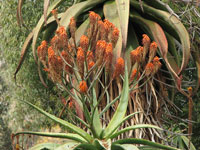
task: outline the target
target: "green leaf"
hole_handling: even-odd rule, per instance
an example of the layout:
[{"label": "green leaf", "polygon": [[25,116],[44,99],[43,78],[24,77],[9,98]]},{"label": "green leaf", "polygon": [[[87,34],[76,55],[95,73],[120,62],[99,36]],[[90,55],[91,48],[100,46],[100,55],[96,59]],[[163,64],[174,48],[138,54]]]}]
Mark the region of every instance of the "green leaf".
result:
[{"label": "green leaf", "polygon": [[[119,122],[119,123],[116,127],[111,133],[110,135],[112,136],[112,135],[118,128],[119,126],[120,128],[120,125],[132,117],[136,114],[140,113],[141,112],[137,112],[130,114],[124,118],[123,118],[121,122]],[[111,136],[107,137],[110,138],[110,137]]]},{"label": "green leaf", "polygon": [[123,86],[123,90],[122,90],[119,104],[115,112],[106,129],[105,128],[104,137],[106,137],[110,136],[110,135],[116,128],[123,119],[127,110],[128,101],[129,91],[129,86],[128,75],[127,64],[125,64],[125,74]]},{"label": "green leaf", "polygon": [[95,148],[96,146],[98,150],[110,150],[111,148],[111,140],[110,139],[106,140],[101,140],[95,139],[94,142]]},{"label": "green leaf", "polygon": [[120,23],[121,30],[122,40],[122,49],[124,52],[126,47],[127,41],[128,28],[129,20],[129,14],[130,4],[130,0],[115,0],[116,2],[116,4],[118,12]]},{"label": "green leaf", "polygon": [[139,150],[136,146],[129,144],[122,144],[121,146],[126,150]]},{"label": "green leaf", "polygon": [[39,132],[25,131],[21,131],[23,132],[18,132],[14,135],[16,136],[17,135],[24,134],[28,134],[42,136],[50,137],[61,138],[73,140],[77,142],[79,142],[83,143],[87,142],[85,139],[80,136],[76,134],[70,133],[57,133],[43,132]]},{"label": "green leaf", "polygon": [[55,150],[59,145],[60,147],[60,144],[52,143],[41,143],[43,144],[38,144],[28,150],[43,150],[41,149]]},{"label": "green leaf", "polygon": [[156,126],[148,124],[137,124],[139,125],[130,126],[123,129],[109,136],[108,138],[112,138],[111,139],[115,138],[119,135],[125,132],[129,132],[128,131],[142,128],[154,128],[159,130],[163,130],[162,129]]},{"label": "green leaf", "polygon": [[66,28],[67,28],[70,22],[70,20],[72,17],[76,17],[75,18],[85,10],[85,9],[95,7],[97,4],[102,3],[106,0],[88,0],[83,2],[78,3],[67,9],[67,10],[63,15],[61,18],[60,23],[60,24]]},{"label": "green leaf", "polygon": [[34,105],[29,102],[25,101],[22,101],[25,103],[29,105],[44,115],[54,121],[66,127],[75,133],[76,133],[82,137],[89,142],[92,140],[92,137],[87,133],[83,130],[72,124],[66,121],[56,117],[56,116],[50,114],[46,112],[38,107]]},{"label": "green leaf", "polygon": [[113,50],[113,59],[115,60],[119,57],[121,56],[122,46],[122,32],[120,26],[120,21],[119,16],[116,5],[115,1],[108,1],[104,4],[103,8],[103,12],[104,12],[105,19],[107,19],[116,26],[119,30],[120,31],[118,40],[116,45],[114,49]]},{"label": "green leaf", "polygon": [[78,145],[80,144],[76,142],[68,142],[56,148],[55,150],[72,150]]},{"label": "green leaf", "polygon": [[160,10],[156,9],[145,4],[143,4],[144,12],[142,12],[140,6],[139,2],[132,0],[131,1],[131,5],[136,9],[145,15],[150,16],[158,23],[163,27],[163,29],[169,33],[181,42],[183,54],[182,62],[180,70],[178,72],[179,75],[185,67],[186,68],[187,65],[190,57],[190,42],[189,35],[186,29],[182,23],[173,15],[170,14],[170,13]]},{"label": "green leaf", "polygon": [[43,13],[46,26],[47,24],[47,12],[49,5],[50,0],[44,0],[44,8]]},{"label": "green leaf", "polygon": [[[196,149],[191,141],[185,136],[181,136],[181,137],[188,149],[192,150],[196,150]],[[190,144],[190,148],[189,146]]]},{"label": "green leaf", "polygon": [[78,146],[73,149],[75,150],[98,150],[96,147],[91,144],[79,144]]},{"label": "green leaf", "polygon": [[95,108],[93,109],[96,109],[92,111],[94,111],[94,115],[92,117],[92,124],[91,127],[93,131],[94,129],[94,131],[98,138],[99,138],[102,131],[102,127],[101,122],[99,117],[98,108],[99,107],[95,107],[97,104],[97,100],[95,88],[92,88],[93,100],[92,98],[93,104],[93,105]]},{"label": "green leaf", "polygon": [[113,142],[113,144],[141,144],[151,146],[157,148],[168,150],[177,150],[179,149],[168,146],[153,142],[143,139],[130,138],[128,139],[116,140],[118,141]]}]

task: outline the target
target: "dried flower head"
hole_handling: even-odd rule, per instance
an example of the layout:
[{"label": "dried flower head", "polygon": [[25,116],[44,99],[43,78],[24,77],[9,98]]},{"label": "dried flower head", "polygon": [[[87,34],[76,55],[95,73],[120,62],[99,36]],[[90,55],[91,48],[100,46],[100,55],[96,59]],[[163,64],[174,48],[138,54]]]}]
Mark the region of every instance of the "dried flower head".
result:
[{"label": "dried flower head", "polygon": [[81,81],[79,85],[79,89],[81,93],[86,93],[88,89],[88,87],[86,81],[82,80],[84,81]]},{"label": "dried flower head", "polygon": [[80,39],[80,46],[84,51],[85,53],[88,49],[89,45],[89,40],[87,36],[83,35],[82,35]]},{"label": "dried flower head", "polygon": [[123,58],[121,57],[120,56],[117,60],[116,64],[115,65],[115,70],[114,71],[113,78],[116,78],[120,76],[118,75],[123,75],[124,73],[125,67],[125,63]]},{"label": "dried flower head", "polygon": [[154,67],[153,63],[148,63],[145,68],[145,75],[148,76],[153,73],[154,69]]}]

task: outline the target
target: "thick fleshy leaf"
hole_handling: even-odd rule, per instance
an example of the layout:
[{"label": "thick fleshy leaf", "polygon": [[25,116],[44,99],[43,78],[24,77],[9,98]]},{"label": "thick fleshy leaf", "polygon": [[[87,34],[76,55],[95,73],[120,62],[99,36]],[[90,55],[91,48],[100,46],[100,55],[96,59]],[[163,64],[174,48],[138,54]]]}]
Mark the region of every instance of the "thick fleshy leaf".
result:
[{"label": "thick fleshy leaf", "polygon": [[67,143],[60,146],[55,149],[56,150],[72,150],[81,143],[73,142],[67,142]]},{"label": "thick fleshy leaf", "polygon": [[98,138],[99,138],[102,131],[102,127],[98,111],[98,107],[95,107],[97,104],[97,100],[95,88],[92,89],[93,100],[92,98],[94,108],[96,110],[92,110],[94,111],[94,115],[92,117],[92,126],[91,124],[92,131],[93,129],[95,133]]},{"label": "thick fleshy leaf", "polygon": [[21,54],[19,63],[16,70],[14,74],[14,78],[16,81],[16,76],[22,65],[25,58],[26,52],[27,54],[29,44],[31,41],[33,37],[34,32],[34,28],[33,30],[28,36],[25,41],[21,50]]},{"label": "thick fleshy leaf", "polygon": [[133,13],[131,16],[133,17],[133,23],[134,21],[145,28],[147,32],[148,31],[151,34],[153,38],[156,42],[157,43],[161,54],[166,63],[167,66],[170,71],[177,79],[179,78],[177,74],[170,64],[167,58],[168,48],[168,44],[167,39],[163,30],[160,26],[160,25],[155,22],[145,19],[141,17],[140,16]]},{"label": "thick fleshy leaf", "polygon": [[[44,15],[42,15],[42,16],[38,22],[37,27],[36,25],[33,38],[32,47],[33,55],[36,62],[37,64],[36,49],[36,44],[38,37],[39,34],[44,24]],[[47,13],[47,17],[51,12],[51,11],[59,5],[62,1],[63,0],[55,0],[49,7]]]},{"label": "thick fleshy leaf", "polygon": [[164,10],[162,11],[167,11],[168,13],[167,4],[160,2],[160,0],[152,0],[154,1],[150,0],[144,0],[142,1],[148,4],[148,5],[153,7],[157,9]]},{"label": "thick fleshy leaf", "polygon": [[113,58],[114,56],[113,60],[115,61],[117,58],[121,56],[122,46],[122,34],[120,26],[120,21],[119,16],[116,5],[115,1],[109,1],[105,3],[103,7],[103,11],[104,13],[105,19],[107,19],[116,26],[119,30],[120,31],[118,40],[116,45],[114,49],[113,50]]},{"label": "thick fleshy leaf", "polygon": [[129,88],[128,73],[127,64],[125,64],[125,74],[123,86],[123,90],[122,90],[119,104],[113,116],[104,132],[104,137],[106,137],[110,136],[110,135],[116,128],[123,119],[125,115],[127,109],[129,93]]},{"label": "thick fleshy leaf", "polygon": [[139,150],[136,146],[129,144],[122,144],[121,146],[126,150]]},{"label": "thick fleshy leaf", "polygon": [[21,131],[23,132],[18,132],[14,135],[16,136],[22,134],[27,134],[34,135],[43,136],[50,137],[59,138],[68,139],[83,143],[86,142],[88,142],[80,136],[76,134],[70,133],[55,133],[41,132],[37,132],[25,131]]},{"label": "thick fleshy leaf", "polygon": [[122,49],[124,52],[126,47],[127,41],[128,30],[129,18],[130,2],[130,0],[115,0],[116,2],[118,12],[120,23],[121,32],[122,38]]},{"label": "thick fleshy leaf", "polygon": [[145,15],[149,16],[154,19],[158,23],[162,26],[162,28],[181,42],[182,49],[183,55],[181,67],[177,74],[179,74],[181,73],[183,69],[185,69],[188,63],[190,56],[190,44],[189,35],[186,29],[182,23],[173,15],[170,14],[170,13],[160,10],[156,9],[145,4],[143,4],[144,12],[142,12],[140,6],[139,2],[132,0],[131,1],[131,5],[136,9]]},{"label": "thick fleshy leaf", "polygon": [[59,145],[60,147],[60,144],[52,143],[41,143],[43,144],[38,144],[28,150],[43,150],[41,149],[55,150]]},{"label": "thick fleshy leaf", "polygon": [[20,0],[18,1],[17,14],[17,22],[20,27],[23,23],[22,12],[21,12],[23,1],[24,0]]},{"label": "thick fleshy leaf", "polygon": [[112,143],[114,144],[112,145],[117,144],[141,144],[151,146],[157,148],[158,148],[166,150],[177,150],[179,149],[168,146],[153,142],[143,139],[129,138],[130,139],[126,139],[118,140]]},{"label": "thick fleshy leaf", "polygon": [[85,144],[87,143],[83,144],[79,144],[76,148],[75,146],[74,150],[98,150],[96,147],[91,144]]},{"label": "thick fleshy leaf", "polygon": [[139,125],[130,126],[123,129],[115,133],[108,137],[109,138],[113,139],[114,138],[115,138],[119,135],[125,132],[129,132],[128,131],[142,128],[152,128],[160,130],[162,130],[162,129],[156,126],[148,124],[137,124]]},{"label": "thick fleshy leaf", "polygon": [[110,139],[106,140],[101,140],[95,139],[94,142],[95,148],[96,146],[98,150],[111,150],[111,140]]},{"label": "thick fleshy leaf", "polygon": [[64,126],[69,129],[75,133],[76,133],[82,137],[89,142],[92,140],[92,137],[87,133],[83,130],[72,124],[66,121],[56,117],[57,116],[52,115],[47,112],[46,112],[38,107],[34,105],[29,102],[25,101],[22,101],[32,107],[38,111],[42,114],[49,118],[57,123],[58,123]]},{"label": "thick fleshy leaf", "polygon": [[46,26],[47,24],[47,12],[49,5],[50,0],[44,0],[44,7],[43,5],[44,9],[43,11],[45,11],[43,13]]},{"label": "thick fleshy leaf", "polygon": [[106,0],[88,0],[83,2],[78,3],[67,9],[67,10],[63,15],[61,18],[60,23],[63,26],[67,28],[70,22],[70,20],[72,17],[76,17],[75,18],[82,12],[84,11],[82,10],[86,10],[84,9],[95,7],[97,4],[102,3]]},{"label": "thick fleshy leaf", "polygon": [[[190,143],[192,142],[185,136],[181,136],[181,137],[188,149],[192,150],[196,150],[196,149],[193,144],[194,143]],[[190,146],[190,147],[189,148],[189,146]]]}]

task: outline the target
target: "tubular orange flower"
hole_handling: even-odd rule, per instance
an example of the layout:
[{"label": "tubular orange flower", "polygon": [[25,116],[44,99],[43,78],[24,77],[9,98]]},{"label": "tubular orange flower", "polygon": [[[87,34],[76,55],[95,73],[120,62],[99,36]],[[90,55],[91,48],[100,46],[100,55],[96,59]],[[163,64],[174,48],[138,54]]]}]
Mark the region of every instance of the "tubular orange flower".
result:
[{"label": "tubular orange flower", "polygon": [[76,24],[76,22],[73,16],[70,20],[69,27],[72,38],[75,38]]},{"label": "tubular orange flower", "polygon": [[89,44],[89,40],[87,36],[83,35],[82,35],[80,39],[80,46],[84,51],[84,52],[88,50]]},{"label": "tubular orange flower", "polygon": [[113,45],[114,48],[116,44],[119,37],[119,32],[118,28],[114,27],[112,34],[111,40]]},{"label": "tubular orange flower", "polygon": [[88,65],[88,70],[89,70],[95,65],[94,61],[90,61]]},{"label": "tubular orange flower", "polygon": [[79,85],[79,89],[81,93],[86,93],[88,89],[86,81],[82,80],[84,81],[81,81]]},{"label": "tubular orange flower", "polygon": [[153,73],[154,69],[154,67],[153,63],[148,63],[145,68],[145,72],[146,70],[145,75],[148,76]]},{"label": "tubular orange flower", "polygon": [[113,76],[113,78],[116,78],[120,75],[124,74],[125,64],[124,59],[121,57],[120,56],[117,60],[116,65],[115,63],[115,68]]}]

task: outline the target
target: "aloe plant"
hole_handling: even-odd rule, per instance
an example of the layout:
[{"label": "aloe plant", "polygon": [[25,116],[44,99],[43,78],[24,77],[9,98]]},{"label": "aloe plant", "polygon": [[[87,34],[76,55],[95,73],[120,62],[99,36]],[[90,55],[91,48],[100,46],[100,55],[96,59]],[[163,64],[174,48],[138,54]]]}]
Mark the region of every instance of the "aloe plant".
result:
[{"label": "aloe plant", "polygon": [[[181,74],[186,67],[190,56],[190,43],[188,34],[185,28],[182,24],[176,17],[169,13],[166,7],[157,1],[151,3],[147,0],[142,1],[132,0],[113,0],[109,1],[101,0],[87,0],[73,5],[64,12],[57,13],[54,9],[62,5],[62,0],[56,0],[49,5],[49,1],[45,1],[44,14],[26,40],[23,47],[20,61],[15,73],[15,77],[20,68],[27,52],[27,48],[32,39],[32,49],[33,55],[37,64],[40,78],[44,86],[47,87],[44,80],[41,72],[43,68],[54,83],[60,86],[60,89],[67,92],[71,98],[70,101],[79,111],[77,118],[83,126],[90,130],[90,134],[74,125],[55,117],[27,102],[26,103],[30,105],[48,117],[68,128],[80,137],[77,144],[79,148],[100,149],[105,148],[104,144],[110,146],[110,148],[119,148],[124,149],[129,145],[121,146],[111,142],[113,138],[117,138],[122,133],[121,137],[127,137],[142,138],[157,141],[162,138],[162,134],[153,128],[159,128],[148,124],[160,126],[160,121],[165,108],[170,105],[173,106],[169,101],[168,89],[171,88],[172,97],[176,89],[189,98],[191,95],[182,88],[182,79]],[[125,140],[122,144],[146,144],[151,147],[156,146],[160,148],[168,149],[167,145],[163,147],[151,142],[136,140],[134,139],[129,142]],[[36,49],[39,41],[38,36],[43,33],[43,42],[38,48],[38,56]],[[182,53],[181,58],[176,48],[176,42],[181,45]],[[56,135],[46,134],[50,136],[69,138],[69,135]],[[133,115],[133,119],[129,119],[134,112],[142,112]],[[58,63],[55,65],[51,64],[51,59]],[[53,23],[57,21],[57,29]],[[96,15],[93,11],[94,11],[101,15]],[[45,54],[41,52],[45,48]],[[53,16],[50,15],[53,9]],[[123,77],[124,71],[125,66],[125,76]],[[59,42],[61,37],[63,42]],[[46,55],[48,49],[48,58]],[[32,134],[41,134],[32,132]],[[55,32],[55,36],[51,39]]]}]

